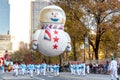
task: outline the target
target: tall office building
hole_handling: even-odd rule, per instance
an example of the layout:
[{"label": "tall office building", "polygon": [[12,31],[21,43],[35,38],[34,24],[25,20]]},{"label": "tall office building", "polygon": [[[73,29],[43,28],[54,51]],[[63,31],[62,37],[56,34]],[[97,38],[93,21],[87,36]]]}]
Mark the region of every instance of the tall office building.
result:
[{"label": "tall office building", "polygon": [[0,57],[3,57],[5,54],[5,50],[11,51],[12,50],[11,46],[12,44],[10,40],[10,35],[8,34],[9,30],[9,16],[10,6],[8,2],[8,0],[0,0]]},{"label": "tall office building", "polygon": [[29,47],[29,45],[31,42],[32,36],[32,32],[36,29],[39,24],[39,13],[41,9],[42,7],[43,9],[43,7],[48,5],[49,0],[9,0],[10,8],[10,31],[12,46],[12,50],[15,51],[19,49],[21,47],[26,45],[26,47]]},{"label": "tall office building", "polygon": [[9,18],[10,6],[8,2],[8,0],[0,0],[0,34],[7,34],[9,30]]},{"label": "tall office building", "polygon": [[44,0],[43,1],[39,0],[35,0],[37,1],[33,1],[31,6],[32,6],[31,14],[32,16],[31,15],[32,19],[32,23],[31,21],[32,25],[32,29],[33,31],[37,29],[38,29],[40,22],[39,21],[40,15],[39,17],[40,11],[41,9],[46,6],[49,5],[49,2]]}]

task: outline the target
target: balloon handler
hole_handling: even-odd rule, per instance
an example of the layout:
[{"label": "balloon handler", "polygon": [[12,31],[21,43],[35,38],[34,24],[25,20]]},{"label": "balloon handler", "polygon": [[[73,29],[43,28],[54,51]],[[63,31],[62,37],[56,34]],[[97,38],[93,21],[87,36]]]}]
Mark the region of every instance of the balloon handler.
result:
[{"label": "balloon handler", "polygon": [[111,76],[111,80],[115,80],[113,79],[116,78],[116,80],[120,80],[119,79],[117,71],[117,62],[113,56],[111,59],[111,61],[109,65],[109,72]]}]

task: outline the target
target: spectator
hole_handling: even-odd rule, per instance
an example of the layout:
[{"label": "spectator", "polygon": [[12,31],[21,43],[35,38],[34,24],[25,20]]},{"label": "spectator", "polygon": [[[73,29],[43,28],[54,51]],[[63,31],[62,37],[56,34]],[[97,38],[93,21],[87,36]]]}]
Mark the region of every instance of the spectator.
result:
[{"label": "spectator", "polygon": [[108,69],[109,63],[110,62],[106,61],[105,68],[105,74],[108,74]]},{"label": "spectator", "polygon": [[120,62],[118,65],[118,74],[120,74]]},{"label": "spectator", "polygon": [[93,69],[92,71],[93,67],[92,63],[91,62],[89,66],[90,68],[90,73],[92,73]]},{"label": "spectator", "polygon": [[96,73],[96,64],[94,62],[93,67],[93,73]]}]

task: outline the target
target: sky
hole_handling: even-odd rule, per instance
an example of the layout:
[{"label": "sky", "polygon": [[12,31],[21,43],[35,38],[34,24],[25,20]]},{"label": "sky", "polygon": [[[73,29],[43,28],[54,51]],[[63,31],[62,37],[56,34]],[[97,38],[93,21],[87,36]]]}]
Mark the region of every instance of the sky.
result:
[{"label": "sky", "polygon": [[8,0],[0,0],[0,34],[7,34],[9,30],[9,14],[10,16],[9,12],[10,14],[9,10],[10,12],[10,7],[8,3]]}]

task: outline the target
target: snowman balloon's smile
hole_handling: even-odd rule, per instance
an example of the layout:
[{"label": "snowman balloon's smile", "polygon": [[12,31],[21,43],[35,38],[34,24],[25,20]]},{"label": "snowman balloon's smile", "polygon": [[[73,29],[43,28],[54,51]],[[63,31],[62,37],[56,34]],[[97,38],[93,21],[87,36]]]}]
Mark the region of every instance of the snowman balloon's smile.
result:
[{"label": "snowman balloon's smile", "polygon": [[70,51],[71,51],[70,39],[69,35],[65,32],[64,31],[64,26],[66,19],[65,13],[64,13],[63,9],[57,6],[53,5],[45,7],[40,11],[40,25],[41,25],[39,29],[34,33],[33,40],[33,46],[32,46],[34,50],[38,49],[39,51],[40,52],[45,55],[48,56],[55,56],[59,55],[65,51],[65,50]]}]

